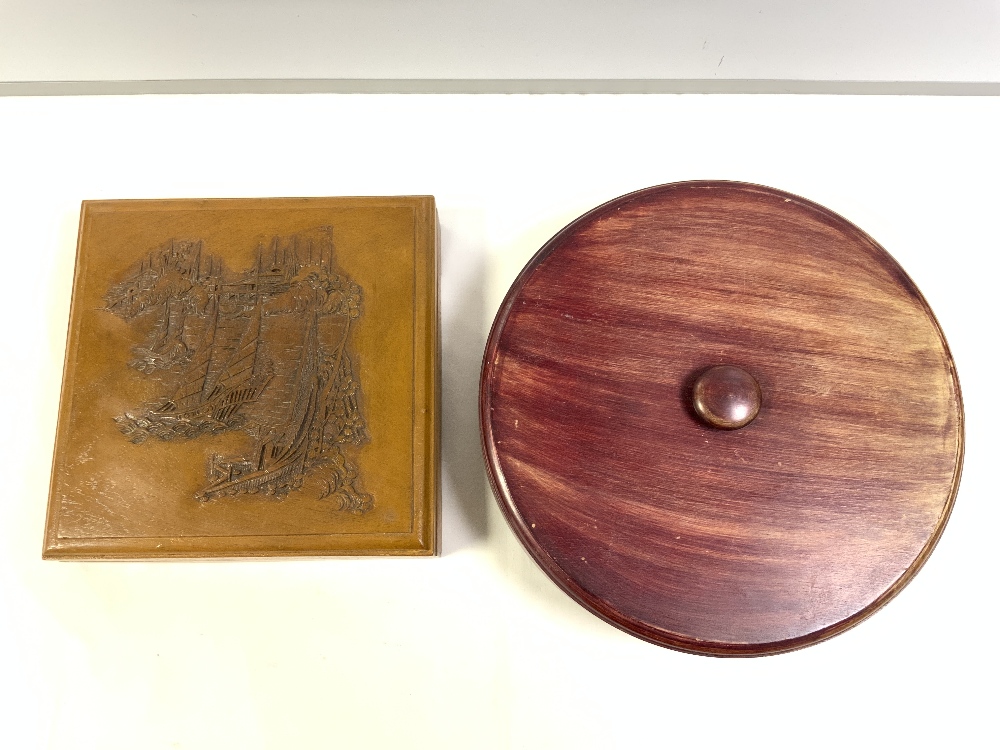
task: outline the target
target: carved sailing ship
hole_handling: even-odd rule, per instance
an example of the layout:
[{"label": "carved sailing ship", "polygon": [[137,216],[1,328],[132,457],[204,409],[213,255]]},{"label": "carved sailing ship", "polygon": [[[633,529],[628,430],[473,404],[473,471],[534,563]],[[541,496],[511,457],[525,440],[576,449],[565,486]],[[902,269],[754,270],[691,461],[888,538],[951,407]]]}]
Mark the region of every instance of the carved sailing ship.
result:
[{"label": "carved sailing ship", "polygon": [[368,437],[359,405],[360,392],[349,347],[352,324],[361,315],[361,289],[336,268],[331,227],[271,240],[269,248],[259,243],[254,267],[240,274],[229,273],[219,259],[204,256],[201,240],[171,241],[152,252],[128,278],[113,287],[106,296],[108,310],[128,321],[145,315],[157,316],[148,344],[136,348],[132,366],[145,373],[171,376],[176,385],[172,396],[118,416],[115,421],[132,442],[140,443],[152,436],[161,440],[189,439],[239,429],[255,438],[250,453],[229,458],[214,453],[208,461],[207,483],[195,496],[202,501],[229,495],[264,494],[283,496],[301,486],[307,474],[320,474],[325,496],[335,498],[340,509],[361,513],[372,507],[372,497],[359,489],[359,473],[343,452],[344,445],[364,443]]}]

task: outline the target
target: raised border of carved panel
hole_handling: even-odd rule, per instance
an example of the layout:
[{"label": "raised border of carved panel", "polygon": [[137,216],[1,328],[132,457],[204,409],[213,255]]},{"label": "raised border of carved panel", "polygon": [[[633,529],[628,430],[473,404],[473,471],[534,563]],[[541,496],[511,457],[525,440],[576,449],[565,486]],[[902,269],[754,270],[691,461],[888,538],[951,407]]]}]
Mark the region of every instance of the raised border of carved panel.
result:
[{"label": "raised border of carved panel", "polygon": [[439,393],[438,228],[433,197],[87,201],[83,202],[43,556],[47,558],[112,559],[302,555],[434,555],[439,548]]}]

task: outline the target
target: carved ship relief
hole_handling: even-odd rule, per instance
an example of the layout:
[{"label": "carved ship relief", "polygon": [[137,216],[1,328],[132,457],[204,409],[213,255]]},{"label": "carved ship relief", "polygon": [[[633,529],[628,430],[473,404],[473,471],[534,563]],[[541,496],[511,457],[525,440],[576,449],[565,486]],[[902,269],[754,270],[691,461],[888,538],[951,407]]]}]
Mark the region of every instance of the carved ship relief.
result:
[{"label": "carved ship relief", "polygon": [[134,348],[131,366],[148,377],[154,373],[173,386],[170,395],[115,417],[120,431],[137,445],[152,437],[163,441],[186,440],[240,429],[254,438],[254,448],[248,455],[228,456],[213,454],[208,461],[206,483],[195,497],[203,502],[221,497],[262,493],[282,497],[301,487],[306,476],[316,476],[338,509],[362,514],[373,506],[372,496],[362,491],[358,468],[348,459],[344,447],[364,445],[368,438],[361,407],[361,393],[350,348],[351,325],[362,315],[362,290],[336,266],[331,226],[259,243],[254,267],[240,272],[228,271],[221,259],[204,253],[202,240],[170,240],[154,250],[105,296],[107,310],[128,322],[145,317],[154,322],[146,344]]}]

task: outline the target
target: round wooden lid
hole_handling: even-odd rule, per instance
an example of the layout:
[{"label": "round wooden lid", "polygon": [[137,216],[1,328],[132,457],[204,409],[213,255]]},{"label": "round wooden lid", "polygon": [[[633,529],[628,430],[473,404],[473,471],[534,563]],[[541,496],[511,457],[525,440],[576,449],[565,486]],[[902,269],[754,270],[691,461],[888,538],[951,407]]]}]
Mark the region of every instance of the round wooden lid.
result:
[{"label": "round wooden lid", "polygon": [[611,201],[576,220],[547,243],[521,272],[497,316],[485,353],[480,402],[484,450],[494,491],[515,534],[550,577],[590,611],[638,637],[684,651],[720,655],[754,655],[791,650],[832,636],[859,622],[895,595],[924,563],[944,527],[957,491],[963,452],[963,416],[958,381],[945,339],[925,300],[898,264],[866,234],[831,211],[794,195],[743,183],[689,182],[650,188]]}]

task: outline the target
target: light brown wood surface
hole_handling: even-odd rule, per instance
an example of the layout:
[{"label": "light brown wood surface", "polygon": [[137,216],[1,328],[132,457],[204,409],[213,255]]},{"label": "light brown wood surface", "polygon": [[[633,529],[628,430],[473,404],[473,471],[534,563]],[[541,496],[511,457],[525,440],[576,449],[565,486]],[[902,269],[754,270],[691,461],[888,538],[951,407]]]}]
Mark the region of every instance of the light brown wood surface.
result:
[{"label": "light brown wood surface", "polygon": [[85,202],[83,206],[44,554],[54,558],[224,557],[245,555],[435,554],[438,548],[439,442],[437,227],[433,197]]}]

